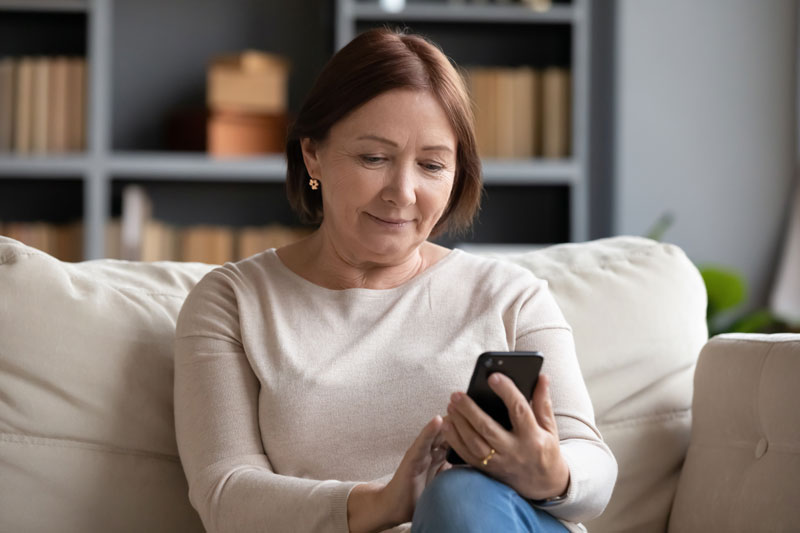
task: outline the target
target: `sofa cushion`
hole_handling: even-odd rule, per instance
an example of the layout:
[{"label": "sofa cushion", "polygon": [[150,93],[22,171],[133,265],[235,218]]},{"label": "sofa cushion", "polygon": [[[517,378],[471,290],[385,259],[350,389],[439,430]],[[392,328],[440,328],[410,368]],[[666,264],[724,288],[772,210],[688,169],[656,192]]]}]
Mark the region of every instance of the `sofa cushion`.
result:
[{"label": "sofa cushion", "polygon": [[172,342],[177,314],[188,291],[213,266],[194,263],[134,263],[109,259],[68,264],[11,239],[0,236],[0,481],[0,531],[203,531],[200,519],[188,503],[186,481],[177,455],[172,412]]},{"label": "sofa cushion", "polygon": [[670,519],[670,531],[685,533],[713,531],[739,532],[764,531],[800,531],[800,394],[797,387],[800,374],[800,334],[755,335],[725,334],[713,338],[702,351],[696,370],[691,440]]},{"label": "sofa cushion", "polygon": [[[170,262],[136,263],[109,259],[66,264],[10,239],[0,237],[0,494],[0,531],[202,531],[202,525],[188,502],[186,482],[177,456],[172,415],[172,342],[176,316],[188,291],[213,265]],[[664,531],[680,465],[688,442],[692,376],[696,356],[706,338],[704,286],[697,270],[677,247],[635,237],[620,237],[577,244],[565,244],[517,256],[502,256],[547,279],[574,332],[582,371],[594,405],[599,428],[619,461],[619,476],[612,500],[603,516],[588,524],[591,531]]]},{"label": "sofa cushion", "polygon": [[618,479],[610,502],[602,516],[586,524],[590,531],[662,532],[666,530],[668,516],[689,437],[693,370],[698,355],[707,338],[705,286],[697,269],[678,247],[638,237],[617,237],[582,243],[565,244],[506,258],[531,270],[535,275],[546,280],[573,330],[580,366],[594,407],[598,428],[615,455],[619,468]]}]

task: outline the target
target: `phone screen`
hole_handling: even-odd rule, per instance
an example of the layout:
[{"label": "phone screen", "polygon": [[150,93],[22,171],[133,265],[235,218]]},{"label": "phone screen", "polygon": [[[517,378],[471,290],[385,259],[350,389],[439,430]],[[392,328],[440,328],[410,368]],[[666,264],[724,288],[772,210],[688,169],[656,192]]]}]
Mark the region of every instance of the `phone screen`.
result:
[{"label": "phone screen", "polygon": [[[482,409],[506,429],[511,430],[512,426],[507,408],[502,400],[490,387],[488,383],[489,376],[496,372],[501,372],[511,379],[529,402],[532,397],[544,357],[539,351],[534,352],[485,352],[478,357],[466,394],[471,397],[476,403]],[[446,459],[452,464],[465,464],[464,460],[451,448]]]}]

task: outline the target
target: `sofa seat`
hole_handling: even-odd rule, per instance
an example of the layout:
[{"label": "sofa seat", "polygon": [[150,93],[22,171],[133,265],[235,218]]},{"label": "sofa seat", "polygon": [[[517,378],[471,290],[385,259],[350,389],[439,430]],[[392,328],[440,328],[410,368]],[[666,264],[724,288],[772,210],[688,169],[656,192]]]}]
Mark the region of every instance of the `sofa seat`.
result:
[{"label": "sofa seat", "polygon": [[[618,237],[577,244],[563,244],[524,254],[502,256],[546,279],[574,332],[581,369],[594,405],[598,426],[618,459],[619,476],[610,504],[602,516],[587,524],[590,531],[706,531],[720,513],[744,510],[748,497],[776,515],[757,515],[775,531],[800,530],[796,512],[789,514],[786,502],[797,495],[796,443],[800,409],[776,409],[779,404],[800,405],[795,387],[800,351],[796,337],[769,354],[788,352],[784,358],[762,357],[769,339],[707,339],[705,287],[696,268],[678,247],[636,237]],[[67,264],[14,240],[0,236],[0,532],[201,532],[204,528],[191,505],[175,442],[172,400],[174,327],[182,302],[195,283],[217,265],[171,262],[142,263],[107,259]],[[760,459],[742,456],[755,453],[753,445],[766,438],[766,451]],[[743,355],[725,360],[731,343],[741,343]],[[719,443],[737,444],[716,458],[713,445]],[[755,521],[729,520],[733,531]],[[692,404],[694,387],[703,390]],[[693,427],[692,408],[699,413]],[[714,428],[717,412],[724,413]],[[702,349],[701,365],[694,369]]]}]

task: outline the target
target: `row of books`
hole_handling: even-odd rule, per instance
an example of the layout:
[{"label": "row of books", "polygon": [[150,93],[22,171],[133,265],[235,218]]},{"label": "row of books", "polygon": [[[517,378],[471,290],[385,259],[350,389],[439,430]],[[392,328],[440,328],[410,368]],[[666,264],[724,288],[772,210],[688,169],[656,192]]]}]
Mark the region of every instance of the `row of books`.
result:
[{"label": "row of books", "polygon": [[276,224],[240,227],[209,225],[176,226],[157,220],[147,220],[141,230],[141,237],[133,247],[129,246],[123,234],[125,230],[122,220],[113,220],[107,225],[106,242],[106,256],[114,258],[145,261],[194,261],[212,264],[220,264],[248,257],[269,248],[277,248],[301,239],[310,233],[309,229],[292,227]]},{"label": "row of books", "polygon": [[467,81],[474,108],[477,146],[481,156],[492,158],[564,158],[570,156],[571,120],[571,78],[569,69],[561,67],[550,67],[541,69],[526,66],[522,67],[472,67],[467,69]]},{"label": "row of books", "polygon": [[76,221],[68,223],[57,224],[40,221],[32,222],[0,221],[0,235],[6,236],[38,249],[63,261],[74,262],[82,261],[83,256],[83,221]]},{"label": "row of books", "polygon": [[[118,218],[108,221],[105,236],[106,258],[148,261],[196,261],[211,264],[219,264],[248,257],[264,250],[289,244],[306,236],[311,231],[306,228],[296,228],[274,224],[262,226],[235,227],[202,225],[179,227],[155,220],[150,220],[145,223],[140,239],[131,256],[131,249],[123,250],[123,220]],[[0,234],[14,239],[45,252],[63,261],[76,262],[83,260],[83,223],[79,221],[65,224],[57,224],[40,221],[32,222],[0,221]]]},{"label": "row of books", "polygon": [[0,58],[0,152],[12,152],[20,154],[64,153],[85,150],[86,118],[87,67],[85,58],[61,56],[52,57],[40,56],[24,56],[19,58],[9,57]]}]

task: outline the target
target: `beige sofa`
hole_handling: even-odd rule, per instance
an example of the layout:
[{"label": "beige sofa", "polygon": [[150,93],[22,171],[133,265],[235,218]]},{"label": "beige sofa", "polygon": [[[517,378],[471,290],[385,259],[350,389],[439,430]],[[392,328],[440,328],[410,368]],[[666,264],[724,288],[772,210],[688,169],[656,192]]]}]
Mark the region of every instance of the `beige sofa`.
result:
[{"label": "beige sofa", "polygon": [[[521,264],[548,281],[575,333],[582,371],[594,403],[598,425],[619,461],[619,478],[606,513],[586,526],[597,532],[800,531],[800,335],[720,336],[707,342],[704,286],[696,269],[679,248],[632,236],[578,243],[502,258]],[[141,263],[110,260],[64,263],[9,238],[0,237],[0,532],[202,532],[202,524],[191,506],[175,443],[172,408],[172,337],[176,316],[188,291],[213,265],[165,262]]]}]

